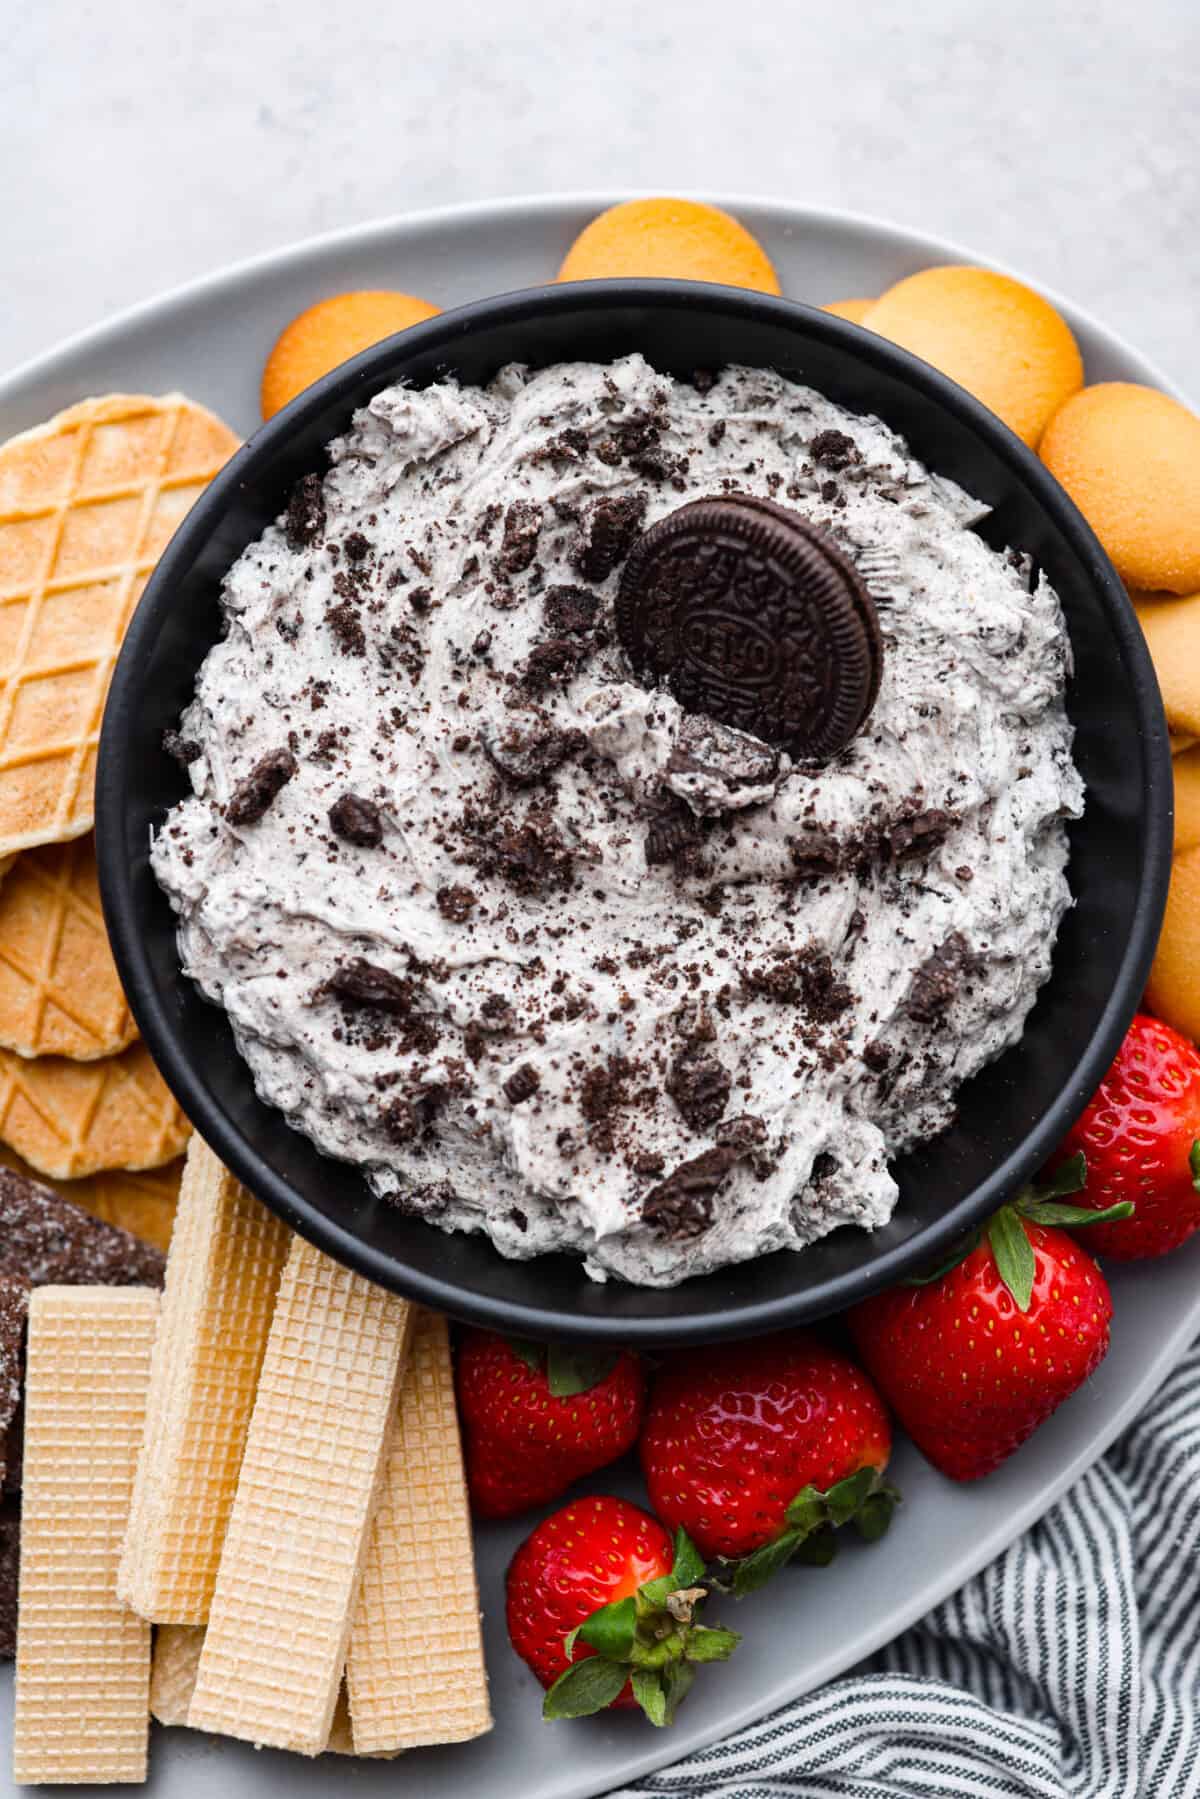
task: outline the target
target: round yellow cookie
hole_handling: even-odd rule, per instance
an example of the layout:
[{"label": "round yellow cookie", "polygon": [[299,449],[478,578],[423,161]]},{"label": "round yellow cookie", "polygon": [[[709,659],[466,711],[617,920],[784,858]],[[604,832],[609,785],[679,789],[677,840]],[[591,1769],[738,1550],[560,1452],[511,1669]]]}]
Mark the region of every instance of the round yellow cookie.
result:
[{"label": "round yellow cookie", "polygon": [[660,197],[626,201],[606,210],[584,228],[568,251],[556,277],[560,282],[610,278],[675,278],[737,286],[775,294],[782,292],[776,273],[762,246],[736,219],[718,208],[690,200]]},{"label": "round yellow cookie", "polygon": [[1190,738],[1200,737],[1200,592],[1189,597],[1173,599],[1146,598],[1133,595],[1135,610],[1142,626],[1155,668],[1170,729],[1177,737]]},{"label": "round yellow cookie", "polygon": [[264,419],[268,419],[319,378],[368,347],[416,323],[437,315],[441,309],[412,295],[386,290],[365,290],[333,296],[317,303],[291,321],[278,338],[264,368],[261,386],[261,408]]},{"label": "round yellow cookie", "polygon": [[1194,1041],[1200,1041],[1200,846],[1177,855],[1173,864],[1171,883],[1162,933],[1144,997],[1149,1010]]},{"label": "round yellow cookie", "polygon": [[1124,580],[1135,588],[1187,594],[1200,590],[1200,418],[1169,396],[1137,384],[1113,382],[1088,387],[1068,401],[1051,421],[1040,447],[1042,459],[1086,516]]},{"label": "round yellow cookie", "polygon": [[1194,747],[1174,757],[1173,762],[1175,808],[1174,849],[1177,856],[1200,845],[1200,749]]},{"label": "round yellow cookie", "polygon": [[1036,447],[1050,418],[1083,383],[1083,361],[1070,328],[1047,300],[1017,280],[985,269],[951,265],[930,268],[903,280],[885,292],[861,322],[925,360],[975,395],[1032,447]]},{"label": "round yellow cookie", "polygon": [[826,304],[822,309],[828,313],[858,324],[863,324],[868,314],[878,302],[874,299],[853,297]]}]

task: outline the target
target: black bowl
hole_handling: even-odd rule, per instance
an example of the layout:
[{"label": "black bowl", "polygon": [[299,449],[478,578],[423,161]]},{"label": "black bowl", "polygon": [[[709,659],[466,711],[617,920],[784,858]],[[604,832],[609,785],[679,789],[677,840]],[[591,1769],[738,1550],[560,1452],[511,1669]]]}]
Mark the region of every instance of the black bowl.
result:
[{"label": "black bowl", "polygon": [[[1171,776],[1166,729],[1154,674],[1124,590],[1088,525],[1040,463],[994,416],[946,378],[882,339],[818,310],[747,291],[649,281],[585,283],[510,294],[449,311],[369,350],[312,387],[250,439],[197,503],[162,556],[125,639],[104,717],[97,786],[98,849],[104,908],[122,978],[141,1032],[175,1094],[204,1137],[250,1188],[303,1235],[377,1282],[450,1313],[521,1333],[665,1343],[753,1334],[838,1310],[923,1264],[1041,1165],[1099,1082],[1134,1012],[1156,941],[1169,873]],[[356,1169],[327,1159],[257,1098],[223,1012],[206,1003],[180,972],[172,910],[148,868],[150,832],[186,790],[185,778],[160,744],[192,693],[198,665],[220,630],[219,583],[233,560],[279,513],[296,478],[323,465],[323,447],[376,391],[402,378],[420,386],[449,373],[478,384],[508,361],[606,360],[636,350],[662,370],[681,375],[733,361],[773,368],[813,386],[850,409],[875,413],[906,436],[917,456],[991,505],[987,539],[1030,551],[1063,598],[1077,665],[1068,700],[1088,795],[1085,818],[1073,828],[1070,877],[1076,903],[1060,930],[1052,971],[1019,1045],[965,1086],[955,1126],[895,1165],[902,1197],[891,1223],[871,1235],[846,1227],[800,1253],[781,1252],[661,1291],[591,1282],[568,1256],[507,1261],[481,1236],[447,1235],[373,1198]]]}]

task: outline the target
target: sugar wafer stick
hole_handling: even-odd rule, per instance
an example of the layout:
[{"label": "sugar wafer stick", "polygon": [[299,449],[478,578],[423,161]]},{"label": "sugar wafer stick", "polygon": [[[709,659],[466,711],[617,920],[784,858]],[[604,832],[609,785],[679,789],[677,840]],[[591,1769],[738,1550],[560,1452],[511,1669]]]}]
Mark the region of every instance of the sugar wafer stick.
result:
[{"label": "sugar wafer stick", "polygon": [[[203,1627],[165,1626],[156,1631],[151,1689],[151,1713],[156,1720],[166,1726],[190,1726],[189,1711],[198,1673],[205,1634]],[[345,1685],[340,1688],[326,1749],[332,1754],[355,1755]]]},{"label": "sugar wafer stick", "polygon": [[145,1433],[138,1466],[130,1524],[118,1577],[119,1596],[144,1617],[156,1623],[203,1624],[207,1619],[277,1293],[290,1241],[289,1230],[238,1183],[200,1137],[193,1137],[188,1153],[153,1360]]},{"label": "sugar wafer stick", "polygon": [[446,1320],[423,1310],[417,1317],[394,1430],[348,1649],[346,1674],[354,1745],[358,1753],[392,1752],[427,1744],[463,1741],[487,1732],[491,1724],[470,1521]]},{"label": "sugar wafer stick", "polygon": [[32,1293],[29,1304],[25,1456],[13,1757],[16,1784],[138,1782],[146,1779],[151,1629],[116,1600],[116,1573],[143,1426],[158,1295],[148,1289],[46,1286]]},{"label": "sugar wafer stick", "polygon": [[329,1741],[370,1528],[392,1428],[412,1309],[295,1237],[282,1278],[209,1617],[189,1719],[191,1726],[313,1755]]}]

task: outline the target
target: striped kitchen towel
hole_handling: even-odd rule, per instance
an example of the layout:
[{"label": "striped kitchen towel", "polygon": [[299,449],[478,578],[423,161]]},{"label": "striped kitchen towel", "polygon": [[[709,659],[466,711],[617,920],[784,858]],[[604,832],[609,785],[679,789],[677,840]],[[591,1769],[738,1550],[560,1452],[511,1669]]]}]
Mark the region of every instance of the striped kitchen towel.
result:
[{"label": "striped kitchen towel", "polygon": [[969,1584],[855,1673],[800,1700],[753,1727],[625,1791],[618,1799],[1023,1799],[1197,1799],[1200,1794],[1200,1349],[1198,1344],[1133,1427],[1039,1524]]}]

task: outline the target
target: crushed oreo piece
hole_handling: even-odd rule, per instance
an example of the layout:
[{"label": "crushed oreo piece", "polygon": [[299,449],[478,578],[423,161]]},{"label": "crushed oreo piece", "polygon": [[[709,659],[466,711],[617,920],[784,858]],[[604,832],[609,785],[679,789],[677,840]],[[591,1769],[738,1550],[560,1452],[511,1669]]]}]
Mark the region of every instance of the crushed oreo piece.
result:
[{"label": "crushed oreo piece", "polygon": [[0,1513],[0,1660],[12,1659],[16,1654],[17,1610],[19,1570],[20,1521],[15,1509],[10,1513]]},{"label": "crushed oreo piece", "polygon": [[226,807],[226,819],[233,825],[242,826],[258,822],[266,813],[282,789],[297,774],[298,764],[295,756],[288,750],[278,750],[264,755],[234,790]]},{"label": "crushed oreo piece", "polygon": [[301,479],[292,490],[284,518],[284,531],[289,547],[299,549],[317,542],[325,534],[326,518],[322,480],[317,474],[308,474]]},{"label": "crushed oreo piece", "polygon": [[604,496],[592,502],[585,514],[573,558],[574,565],[586,580],[603,582],[627,556],[642,527],[647,504],[645,494],[628,494],[620,496]]},{"label": "crushed oreo piece", "polygon": [[701,841],[701,830],[697,820],[690,812],[683,810],[666,811],[650,820],[644,843],[644,854],[648,867],[671,862],[678,863],[681,857],[698,848]]},{"label": "crushed oreo piece", "polygon": [[370,848],[378,847],[383,838],[383,816],[378,806],[366,798],[347,792],[330,807],[328,815],[330,826],[337,836],[359,847]]},{"label": "crushed oreo piece", "polygon": [[569,887],[574,875],[574,857],[551,818],[546,813],[533,810],[522,822],[509,824],[488,834],[475,856],[482,873],[496,871],[518,893],[531,896],[548,889]]},{"label": "crushed oreo piece", "polygon": [[360,531],[354,531],[347,535],[343,543],[343,550],[347,558],[352,562],[362,562],[370,552],[370,543],[366,536]]},{"label": "crushed oreo piece", "polygon": [[561,729],[553,725],[545,713],[532,711],[511,715],[497,726],[487,723],[481,733],[482,746],[490,762],[517,787],[530,786],[544,780],[567,760],[585,748],[587,740],[581,732]]},{"label": "crushed oreo piece", "polygon": [[828,953],[810,945],[796,952],[779,951],[757,968],[746,970],[743,977],[749,991],[783,1004],[800,1004],[816,1023],[828,1023],[840,1016],[853,1002],[853,994],[847,983],[836,974]]},{"label": "crushed oreo piece", "polygon": [[576,638],[559,637],[547,640],[535,645],[528,656],[522,676],[524,687],[533,694],[541,694],[554,687],[564,686],[572,680],[589,657],[589,646]]},{"label": "crushed oreo piece", "polygon": [[448,885],[437,889],[436,900],[438,908],[442,915],[452,922],[461,924],[468,920],[477,902],[477,897],[473,890],[461,885]]},{"label": "crushed oreo piece", "polygon": [[645,1196],[642,1207],[642,1220],[671,1240],[682,1241],[701,1235],[711,1225],[713,1200],[739,1158],[739,1151],[733,1146],[716,1146],[681,1164]]},{"label": "crushed oreo piece", "polygon": [[828,429],[816,434],[808,447],[813,460],[835,471],[839,471],[862,463],[862,455],[854,441],[847,433],[834,429]]},{"label": "crushed oreo piece", "polygon": [[530,566],[534,559],[544,511],[539,503],[528,500],[515,500],[509,505],[505,514],[502,540],[496,559],[498,570],[508,576],[522,572]]},{"label": "crushed oreo piece", "polygon": [[942,845],[956,821],[951,813],[941,808],[928,808],[901,816],[888,827],[882,849],[887,859],[899,863],[919,854],[928,854]]},{"label": "crushed oreo piece", "polygon": [[368,1007],[402,1018],[410,1017],[423,991],[419,984],[408,978],[399,977],[360,956],[338,967],[326,984],[325,990],[334,995],[343,1005],[351,1007]]},{"label": "crushed oreo piece", "polygon": [[538,1092],[541,1083],[539,1074],[532,1064],[523,1063],[503,1082],[503,1090],[511,1105],[516,1106],[529,1100]]},{"label": "crushed oreo piece", "polygon": [[162,746],[166,754],[183,767],[188,767],[203,754],[200,744],[193,740],[184,737],[175,730],[168,729],[163,732]]},{"label": "crushed oreo piece", "polygon": [[342,598],[339,603],[326,611],[325,620],[332,632],[339,649],[343,654],[358,657],[365,655],[366,643],[364,628],[353,603],[348,598]]},{"label": "crushed oreo piece", "polygon": [[922,963],[913,976],[905,1003],[905,1011],[915,1022],[933,1026],[942,1018],[948,1005],[955,999],[964,980],[979,967],[980,959],[970,949],[962,933],[955,931]]},{"label": "crushed oreo piece", "polygon": [[726,1110],[732,1087],[732,1079],[727,1069],[716,1056],[690,1046],[680,1052],[673,1061],[666,1082],[666,1088],[690,1130],[699,1133],[716,1124]]},{"label": "crushed oreo piece", "polygon": [[575,585],[561,584],[548,588],[543,599],[543,609],[546,622],[555,636],[584,636],[594,628],[601,604],[600,596],[590,589]]}]

